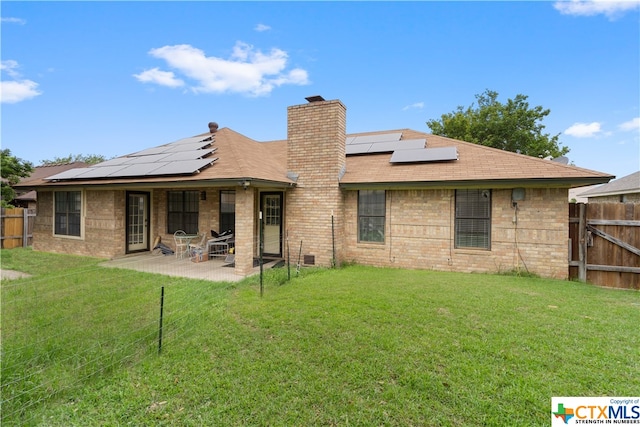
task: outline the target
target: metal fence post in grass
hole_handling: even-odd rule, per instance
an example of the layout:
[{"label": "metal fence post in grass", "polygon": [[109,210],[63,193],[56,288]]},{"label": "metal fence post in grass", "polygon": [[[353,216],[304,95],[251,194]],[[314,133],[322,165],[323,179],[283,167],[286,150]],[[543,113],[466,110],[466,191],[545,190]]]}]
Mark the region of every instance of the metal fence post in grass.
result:
[{"label": "metal fence post in grass", "polygon": [[163,321],[163,317],[164,295],[164,286],[162,286],[161,289],[160,309],[159,328],[159,335],[158,350],[158,354],[161,354],[162,347],[162,343]]},{"label": "metal fence post in grass", "polygon": [[286,240],[287,246],[287,266],[288,280],[289,282],[291,278],[290,265],[290,249],[288,233],[287,231],[287,236]]},{"label": "metal fence post in grass", "polygon": [[264,241],[264,226],[262,218],[262,210],[259,213],[260,226],[259,239],[260,239],[259,246],[259,256],[260,278],[260,296],[263,297],[263,263]]},{"label": "metal fence post in grass", "polygon": [[336,268],[336,257],[335,242],[335,238],[334,217],[334,213],[332,209],[331,214],[331,220],[332,240],[332,268]]}]

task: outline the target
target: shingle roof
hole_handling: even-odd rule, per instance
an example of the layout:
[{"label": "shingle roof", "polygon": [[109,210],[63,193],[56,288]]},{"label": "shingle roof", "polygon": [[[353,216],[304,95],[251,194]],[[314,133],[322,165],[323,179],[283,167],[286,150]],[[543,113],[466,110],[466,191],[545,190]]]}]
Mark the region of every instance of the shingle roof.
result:
[{"label": "shingle roof", "polygon": [[[608,174],[491,148],[407,129],[353,134],[347,137],[402,132],[402,139],[426,139],[427,148],[455,146],[460,158],[454,161],[390,164],[391,153],[348,156],[346,160],[346,172],[340,181],[343,187],[360,187],[368,185],[393,186],[414,186],[437,187],[468,185],[514,186],[538,185],[570,187],[608,182],[613,176]],[[174,186],[194,184],[229,185],[238,180],[249,179],[282,186],[296,185],[287,176],[287,140],[258,142],[228,128],[221,128],[215,134],[213,146],[217,148],[213,156],[218,158],[212,165],[192,175],[112,178],[108,179],[74,180],[51,182],[42,178],[28,182],[28,187],[56,185],[89,185],[140,184]]]},{"label": "shingle roof", "polygon": [[88,166],[88,164],[84,162],[74,162],[55,165],[43,165],[34,167],[32,172],[29,176],[22,179],[13,187],[16,189],[29,188],[35,184],[41,184],[44,178],[75,168],[82,168]]},{"label": "shingle roof", "polygon": [[[215,134],[215,141],[213,145],[216,149],[212,156],[218,158],[211,166],[191,175],[172,175],[145,177],[136,177],[75,180],[53,182],[43,179],[56,174],[52,173],[37,180],[29,181],[30,186],[65,185],[102,185],[125,184],[152,184],[156,183],[175,184],[202,182],[230,181],[245,179],[259,180],[267,182],[279,183],[283,185],[292,185],[293,183],[286,175],[286,141],[263,143],[258,142],[227,128],[220,128]],[[202,136],[209,136],[209,134],[202,134]]]},{"label": "shingle roof", "polygon": [[593,197],[613,195],[635,193],[640,193],[640,171],[639,171],[626,176],[589,190],[579,194],[580,197]]},{"label": "shingle roof", "polygon": [[390,154],[382,154],[347,157],[346,172],[340,183],[352,186],[375,183],[387,184],[414,183],[427,183],[431,186],[439,186],[486,183],[490,180],[494,186],[501,183],[507,186],[516,183],[522,184],[527,181],[531,184],[574,186],[606,182],[614,177],[608,174],[572,166],[461,141],[406,129],[386,132],[402,132],[402,139],[425,138],[427,148],[454,146],[458,151],[458,160],[453,161],[397,164],[390,164]]}]

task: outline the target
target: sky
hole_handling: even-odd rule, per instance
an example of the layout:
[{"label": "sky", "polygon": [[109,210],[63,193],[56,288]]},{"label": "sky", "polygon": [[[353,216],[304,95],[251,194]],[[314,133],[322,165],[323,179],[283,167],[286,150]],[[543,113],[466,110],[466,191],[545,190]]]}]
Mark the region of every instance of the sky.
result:
[{"label": "sky", "polygon": [[209,131],[207,124],[212,121],[259,141],[286,139],[287,106],[306,104],[305,97],[314,95],[341,100],[347,109],[347,133],[403,129],[430,132],[426,122],[472,104],[486,89],[498,92],[501,103],[524,94],[531,107],[540,106],[551,111],[541,122],[546,134],[559,136],[560,145],[569,147],[568,159],[574,165],[622,177],[640,169],[640,0],[628,1],[552,1],[294,2],[123,2],[49,2],[1,1],[1,146],[15,156],[38,165],[41,161],[72,155],[100,155],[111,158]]}]

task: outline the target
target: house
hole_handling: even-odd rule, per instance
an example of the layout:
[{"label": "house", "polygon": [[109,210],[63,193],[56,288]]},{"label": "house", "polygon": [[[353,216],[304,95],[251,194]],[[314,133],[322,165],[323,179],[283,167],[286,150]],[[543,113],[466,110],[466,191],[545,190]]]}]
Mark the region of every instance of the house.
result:
[{"label": "house", "polygon": [[588,189],[588,191],[580,192],[579,197],[587,199],[588,203],[604,203],[611,202],[634,203],[640,203],[640,171],[628,175],[620,178],[603,185]]},{"label": "house", "polygon": [[568,201],[571,203],[587,203],[588,199],[581,194],[584,193],[588,190],[601,186],[602,184],[594,185],[573,188],[569,189]]},{"label": "house", "polygon": [[38,191],[38,206],[33,249],[113,258],[140,251],[149,251],[155,239],[173,243],[172,233],[179,228],[188,232],[232,229],[235,236],[235,273],[249,275],[259,248],[260,224],[264,224],[263,252],[274,257],[286,257],[289,244],[298,259],[299,249],[305,265],[329,266],[333,263],[354,262],[368,265],[470,272],[493,272],[524,268],[541,276],[566,278],[568,270],[568,188],[609,182],[612,175],[406,129],[346,134],[346,107],[338,100],[326,101],[320,96],[307,98],[307,103],[288,107],[287,140],[260,142],[211,122],[209,132],[120,157],[86,168],[74,169],[29,183]]}]

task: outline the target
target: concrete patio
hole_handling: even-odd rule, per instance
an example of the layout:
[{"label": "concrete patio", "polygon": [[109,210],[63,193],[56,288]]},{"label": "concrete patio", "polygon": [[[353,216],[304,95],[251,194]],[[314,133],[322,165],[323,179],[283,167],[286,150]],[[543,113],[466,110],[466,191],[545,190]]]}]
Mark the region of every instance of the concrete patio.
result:
[{"label": "concrete patio", "polygon": [[[229,263],[224,261],[224,257],[200,262],[193,262],[188,258],[179,259],[174,255],[165,255],[146,252],[147,253],[129,255],[117,258],[101,263],[100,266],[112,268],[120,268],[152,273],[161,274],[174,277],[181,277],[214,281],[225,281],[234,282],[242,279],[245,277],[235,274],[235,269],[229,266]],[[272,261],[263,265],[264,268],[270,268],[277,263]],[[259,267],[255,267],[252,274],[259,274]]]}]

